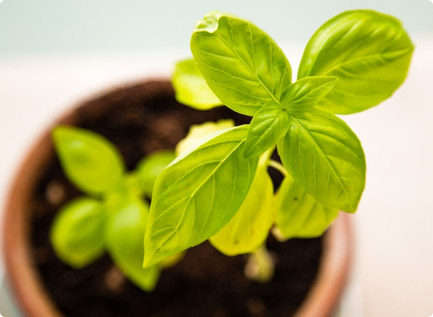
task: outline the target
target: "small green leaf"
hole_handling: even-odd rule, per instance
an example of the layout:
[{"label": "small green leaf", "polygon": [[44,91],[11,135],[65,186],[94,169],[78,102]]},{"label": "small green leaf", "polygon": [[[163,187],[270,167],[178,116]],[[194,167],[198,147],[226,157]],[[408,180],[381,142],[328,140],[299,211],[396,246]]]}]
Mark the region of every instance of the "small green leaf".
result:
[{"label": "small green leaf", "polygon": [[125,169],[123,161],[120,155],[114,146],[106,139],[100,135],[88,130],[67,126],[57,126],[52,133],[55,147],[60,159],[63,168],[70,181],[82,191],[92,194],[100,194],[111,190],[117,186],[121,180]]},{"label": "small green leaf", "polygon": [[212,134],[212,138],[191,152],[185,152],[161,173],[156,182],[147,226],[145,234],[145,250],[144,267],[151,266],[170,256],[202,242],[213,235],[229,222],[244,201],[253,180],[258,162],[258,157],[247,159],[243,157],[244,145],[248,126],[244,125],[238,127],[220,131]]},{"label": "small green leaf", "polygon": [[179,155],[184,152],[190,149],[197,147],[202,142],[203,138],[215,132],[234,127],[234,121],[230,119],[222,119],[216,122],[207,122],[191,126],[187,136],[178,143],[175,150],[176,154]]},{"label": "small green leaf", "polygon": [[151,197],[155,181],[164,168],[168,166],[175,158],[175,153],[170,150],[163,150],[150,154],[140,161],[137,167],[136,171],[136,175],[138,179],[139,185],[141,189],[147,196]]},{"label": "small green leaf", "polygon": [[105,227],[105,240],[107,248],[114,262],[120,269],[132,282],[145,291],[152,291],[155,287],[158,281],[160,270],[158,264],[143,270],[142,263],[144,257],[143,240],[148,212],[148,206],[138,198],[130,197],[118,197],[109,202],[109,213]]},{"label": "small green leaf", "polygon": [[280,142],[277,147],[284,166],[295,179],[299,183],[304,187],[306,191],[320,202],[327,206],[336,208],[348,212],[355,212],[365,185],[365,159],[362,147],[358,139],[351,129],[340,119],[334,115],[319,109],[316,109],[312,112],[292,117],[290,129],[286,135]]},{"label": "small green leaf", "polygon": [[409,37],[403,28],[400,21],[391,16],[369,10],[357,10],[355,11],[347,11],[333,18],[320,27],[312,37],[306,47],[300,65],[298,73],[298,79],[308,76],[335,76],[339,79],[332,91],[322,99],[321,106],[327,110],[336,113],[347,114],[362,111],[378,104],[389,97],[403,82],[406,77],[414,47]]},{"label": "small green leaf", "polygon": [[207,14],[196,26],[191,39],[191,50],[200,70],[210,87],[218,98],[227,106],[237,112],[247,115],[252,115],[263,106],[273,102],[278,104],[285,90],[291,82],[291,67],[283,52],[269,35],[250,22],[229,14],[214,11]]},{"label": "small green leaf", "polygon": [[102,206],[99,201],[89,198],[78,198],[66,204],[56,215],[51,227],[50,240],[56,254],[62,261],[75,268],[80,268],[89,264],[103,254],[104,250],[103,228],[104,220],[104,214]]},{"label": "small green leaf", "polygon": [[280,105],[269,105],[257,111],[252,120],[249,128],[245,146],[245,151],[244,153],[245,157],[258,156],[265,152],[268,149],[273,146],[286,134],[289,127],[289,116]]},{"label": "small green leaf", "polygon": [[248,256],[247,263],[244,270],[245,275],[249,280],[261,283],[269,283],[272,279],[274,277],[275,267],[274,259],[271,253],[266,249],[265,245],[262,245],[257,251],[253,253]]},{"label": "small green leaf", "polygon": [[291,176],[287,176],[283,181],[276,196],[276,225],[280,234],[284,239],[297,238],[311,238],[321,236],[324,232],[338,215],[339,211],[335,208],[327,207],[319,202],[305,191],[303,187],[296,182]]},{"label": "small green leaf", "polygon": [[284,108],[291,113],[300,113],[310,111],[318,104],[319,100],[325,96],[335,85],[338,78],[329,76],[316,76],[312,77],[305,77],[290,85],[283,98]]},{"label": "small green leaf", "polygon": [[267,172],[266,165],[258,167],[254,180],[246,197],[240,208],[230,222],[226,225],[215,235],[210,238],[210,241],[213,246],[225,255],[232,256],[240,254],[255,252],[264,242],[274,221],[274,212],[275,208],[274,204],[273,187],[272,181]]},{"label": "small green leaf", "polygon": [[172,76],[172,82],[175,92],[175,97],[178,102],[199,110],[207,110],[222,105],[221,101],[217,98],[206,82],[206,81],[200,72],[194,59],[186,59],[176,63],[174,72]]}]

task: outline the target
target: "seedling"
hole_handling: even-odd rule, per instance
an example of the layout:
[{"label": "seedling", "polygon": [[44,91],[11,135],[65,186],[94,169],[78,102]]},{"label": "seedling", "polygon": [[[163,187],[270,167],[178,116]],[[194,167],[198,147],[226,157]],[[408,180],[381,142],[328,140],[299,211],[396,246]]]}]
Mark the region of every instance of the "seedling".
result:
[{"label": "seedling", "polygon": [[[245,272],[252,279],[267,281],[272,277],[273,263],[264,243],[271,230],[281,241],[296,237],[320,237],[341,211],[355,213],[364,189],[366,167],[363,149],[356,135],[337,114],[351,114],[371,108],[389,97],[403,82],[407,74],[413,49],[411,41],[400,22],[393,17],[369,10],[346,11],[325,23],[312,37],[306,47],[300,64],[296,81],[292,83],[291,67],[284,53],[266,33],[250,22],[230,14],[211,12],[197,23],[191,38],[191,48],[194,58],[177,63],[173,76],[176,98],[184,104],[202,110],[224,105],[237,112],[252,117],[251,124],[236,126],[229,120],[195,126],[173,152],[158,153],[144,159],[135,172],[126,172],[120,155],[108,141],[92,132],[70,127],[57,127],[53,133],[55,144],[65,171],[70,180],[89,197],[78,198],[62,208],[54,223],[51,236],[54,249],[61,259],[75,267],[85,266],[107,250],[123,272],[145,290],[153,289],[162,267],[177,262],[183,251],[207,240],[217,249],[228,256],[251,253]],[[275,168],[283,174],[284,179],[276,195],[267,168]],[[276,148],[282,163],[269,159]],[[150,210],[143,194],[151,200]]]},{"label": "seedling", "polygon": [[54,249],[59,258],[74,268],[81,268],[91,263],[107,251],[115,263],[126,276],[145,291],[151,291],[155,286],[162,268],[172,265],[179,256],[173,257],[147,269],[142,269],[143,253],[143,238],[149,207],[146,198],[151,198],[153,183],[161,171],[175,158],[174,151],[163,151],[157,152],[143,159],[138,165],[135,171],[126,172],[124,163],[116,148],[105,138],[91,131],[74,127],[64,126],[57,126],[53,132],[54,143],[64,170],[69,180],[87,196],[77,198],[68,203],[56,214],[51,231],[51,241]]},{"label": "seedling", "polygon": [[[355,213],[364,188],[366,167],[363,149],[356,135],[337,114],[350,114],[371,108],[389,97],[403,82],[407,74],[413,48],[411,41],[398,20],[390,16],[368,10],[345,12],[329,20],[312,36],[305,49],[300,65],[296,82],[292,83],[291,67],[284,53],[266,33],[250,22],[232,15],[215,11],[208,14],[196,24],[191,40],[191,49],[194,59],[179,63],[173,78],[178,100],[199,109],[207,109],[220,102],[236,112],[253,117],[251,123],[219,131],[200,140],[195,147],[177,157],[161,174],[156,181],[145,233],[144,267],[150,267],[168,256],[175,254],[209,239],[216,248],[229,255],[256,251],[264,242],[273,223],[284,240],[293,237],[314,237],[323,233],[340,211]],[[268,197],[273,188],[266,171],[269,166],[279,168],[285,178],[276,196],[276,208]],[[268,158],[276,147],[283,165]]]}]

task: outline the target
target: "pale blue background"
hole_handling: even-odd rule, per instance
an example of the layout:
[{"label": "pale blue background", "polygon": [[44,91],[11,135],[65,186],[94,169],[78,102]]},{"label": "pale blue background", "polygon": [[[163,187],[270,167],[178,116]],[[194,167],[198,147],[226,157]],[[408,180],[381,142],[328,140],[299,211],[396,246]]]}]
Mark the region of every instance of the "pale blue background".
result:
[{"label": "pale blue background", "polygon": [[219,1],[195,0],[55,0],[5,0],[0,5],[0,56],[55,53],[67,53],[97,51],[127,51],[166,48],[186,48],[193,25],[204,13],[214,9],[231,12],[251,20],[266,30],[279,42],[292,40],[306,42],[315,29],[326,20],[343,10],[361,8],[369,8],[385,12],[399,17],[404,23],[410,34],[417,35],[433,32],[433,3],[429,0],[290,0],[225,0]]}]

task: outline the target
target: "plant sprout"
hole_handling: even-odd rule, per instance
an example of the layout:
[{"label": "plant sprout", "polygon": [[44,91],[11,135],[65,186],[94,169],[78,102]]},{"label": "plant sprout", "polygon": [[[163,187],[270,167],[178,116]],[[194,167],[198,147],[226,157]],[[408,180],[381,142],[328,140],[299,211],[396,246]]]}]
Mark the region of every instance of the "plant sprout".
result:
[{"label": "plant sprout", "polygon": [[[127,172],[119,153],[106,139],[90,131],[64,126],[57,127],[53,133],[54,142],[62,165],[70,181],[88,196],[75,199],[62,208],[53,223],[51,241],[58,256],[73,267],[83,267],[107,251],[125,275],[145,291],[155,288],[161,269],[174,264],[182,258],[182,252],[207,240],[224,255],[250,254],[245,273],[249,278],[264,282],[272,278],[273,268],[272,258],[266,248],[266,239],[271,231],[280,241],[296,237],[307,238],[321,236],[341,211],[351,213],[356,212],[365,184],[366,165],[363,149],[356,135],[337,114],[351,114],[369,109],[391,96],[406,78],[414,46],[399,21],[393,17],[370,10],[358,10],[341,13],[321,26],[307,44],[299,68],[296,81],[292,82],[291,66],[284,53],[268,34],[250,22],[230,14],[212,11],[197,23],[191,38],[191,50],[194,58],[177,63],[172,80],[178,102],[203,111],[223,104],[238,113],[252,117],[250,124],[235,126],[231,119],[192,126],[189,133],[174,150],[155,153],[143,159],[134,172]],[[284,178],[276,194],[267,168],[274,168],[281,172]],[[281,161],[270,159],[276,149]],[[151,200],[150,208],[143,196]]]},{"label": "plant sprout", "polygon": [[107,250],[114,262],[126,276],[145,291],[151,291],[156,286],[161,269],[175,264],[182,255],[177,255],[147,269],[142,269],[143,251],[143,238],[149,207],[145,198],[151,198],[153,183],[161,171],[174,159],[175,155],[173,151],[159,151],[143,159],[138,165],[136,171],[126,172],[123,160],[115,147],[105,138],[91,131],[79,128],[66,126],[57,126],[53,132],[54,143],[64,170],[69,180],[87,196],[76,198],[69,202],[57,213],[52,226],[50,238],[55,252],[60,259],[74,268],[81,268],[89,264],[98,258]]},{"label": "plant sprout", "polygon": [[[266,239],[271,224],[275,224],[280,237],[286,239],[293,237],[314,237],[323,233],[340,211],[352,213],[356,211],[365,185],[366,164],[363,149],[356,135],[337,114],[350,114],[371,108],[387,98],[401,85],[407,74],[413,49],[412,42],[398,20],[390,16],[369,10],[346,11],[333,18],[320,27],[307,44],[299,68],[297,80],[292,83],[291,66],[283,52],[269,35],[250,22],[232,15],[216,11],[211,12],[196,24],[191,40],[191,49],[194,59],[179,63],[173,78],[178,100],[199,109],[207,109],[215,104],[215,99],[236,112],[253,117],[250,124],[225,129],[204,137],[195,147],[177,157],[161,174],[156,181],[144,239],[144,267],[150,267],[167,257],[208,240],[219,250],[229,255],[256,251]],[[271,184],[266,173],[269,165],[283,172],[285,178],[276,196],[276,208],[268,200]],[[276,148],[283,164],[268,159]]]}]

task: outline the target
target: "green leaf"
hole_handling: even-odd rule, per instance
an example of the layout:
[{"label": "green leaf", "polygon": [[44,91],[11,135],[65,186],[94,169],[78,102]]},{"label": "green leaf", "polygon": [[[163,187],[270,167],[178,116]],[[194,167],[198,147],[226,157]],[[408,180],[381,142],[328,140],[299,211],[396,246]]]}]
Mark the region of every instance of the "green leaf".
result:
[{"label": "green leaf", "polygon": [[321,236],[324,232],[338,215],[339,211],[335,208],[327,207],[319,202],[305,191],[303,187],[296,182],[291,176],[287,176],[283,181],[276,196],[276,225],[280,235],[285,239],[296,238],[311,238]]},{"label": "green leaf", "polygon": [[286,57],[282,51],[269,35],[250,22],[229,14],[214,11],[209,13],[197,23],[191,39],[191,50],[200,70],[210,87],[218,98],[227,106],[237,112],[247,115],[254,115],[257,110],[270,103],[280,103],[281,97],[291,81],[291,67]]},{"label": "green leaf", "polygon": [[175,153],[171,150],[163,150],[151,154],[142,159],[138,165],[136,170],[136,174],[138,178],[139,185],[142,190],[147,196],[151,197],[155,181],[164,168],[168,166],[175,158]]},{"label": "green leaf", "polygon": [[160,267],[156,265],[143,270],[142,263],[144,257],[143,240],[148,212],[148,206],[138,198],[130,197],[118,197],[111,200],[108,204],[110,209],[105,228],[105,239],[107,248],[114,262],[120,269],[132,282],[145,291],[152,291],[157,284],[160,272]]},{"label": "green leaf", "polygon": [[207,110],[222,105],[221,101],[217,98],[213,92],[209,87],[193,59],[186,59],[176,63],[174,72],[172,76],[172,82],[175,92],[175,97],[178,102],[199,110]]},{"label": "green leaf", "polygon": [[266,165],[258,167],[254,180],[246,197],[240,208],[230,222],[226,225],[215,235],[210,238],[210,241],[213,246],[225,255],[232,256],[240,254],[255,252],[264,242],[274,221],[274,211],[275,211],[272,181],[267,172]]},{"label": "green leaf", "polygon": [[193,125],[190,128],[187,136],[178,143],[175,150],[176,154],[179,155],[184,152],[196,147],[202,142],[203,138],[207,136],[212,133],[233,127],[234,125],[234,121],[230,119],[222,119],[216,122],[207,122],[199,124]]},{"label": "green leaf", "polygon": [[338,78],[329,76],[316,76],[312,77],[305,77],[290,85],[283,98],[284,108],[291,113],[301,113],[311,111],[318,103],[335,85]]},{"label": "green leaf", "polygon": [[244,145],[248,126],[245,125],[221,131],[211,135],[212,138],[194,150],[185,152],[161,173],[156,182],[145,237],[145,251],[144,266],[148,267],[170,256],[202,242],[213,235],[229,222],[244,201],[253,180],[258,162],[258,156],[246,160],[243,156]]},{"label": "green leaf", "polygon": [[320,27],[310,40],[305,49],[298,72],[298,79],[308,76],[334,76],[340,79],[332,90],[321,102],[321,106],[329,111],[336,113],[347,114],[362,111],[378,104],[389,97],[403,82],[406,77],[414,47],[409,37],[403,28],[399,20],[391,16],[369,10],[357,10],[345,12],[333,18]]},{"label": "green leaf", "polygon": [[286,135],[280,142],[277,147],[284,166],[295,179],[299,183],[303,186],[308,193],[327,206],[336,208],[348,212],[355,212],[365,185],[365,159],[362,147],[358,139],[351,129],[340,119],[334,115],[316,108],[313,112],[293,117],[292,116],[290,129]]},{"label": "green leaf", "polygon": [[245,146],[245,151],[244,153],[245,157],[258,156],[265,152],[268,149],[276,144],[286,133],[289,127],[289,116],[280,105],[269,105],[257,111],[252,120],[249,128]]},{"label": "green leaf", "polygon": [[102,206],[99,201],[89,198],[82,198],[72,200],[58,211],[51,226],[50,237],[51,244],[56,254],[62,261],[75,268],[81,268],[89,264],[103,254],[104,250],[103,228],[104,220],[104,214]]},{"label": "green leaf", "polygon": [[245,275],[250,281],[254,281],[260,283],[269,283],[274,276],[275,268],[274,258],[271,253],[266,248],[263,244],[257,251],[249,255],[244,271]]},{"label": "green leaf", "polygon": [[114,146],[106,139],[97,133],[87,130],[79,128],[67,126],[57,126],[52,133],[54,144],[63,168],[70,181],[82,191],[92,194],[100,194],[111,190],[117,186],[121,180],[125,169],[123,160]]}]

